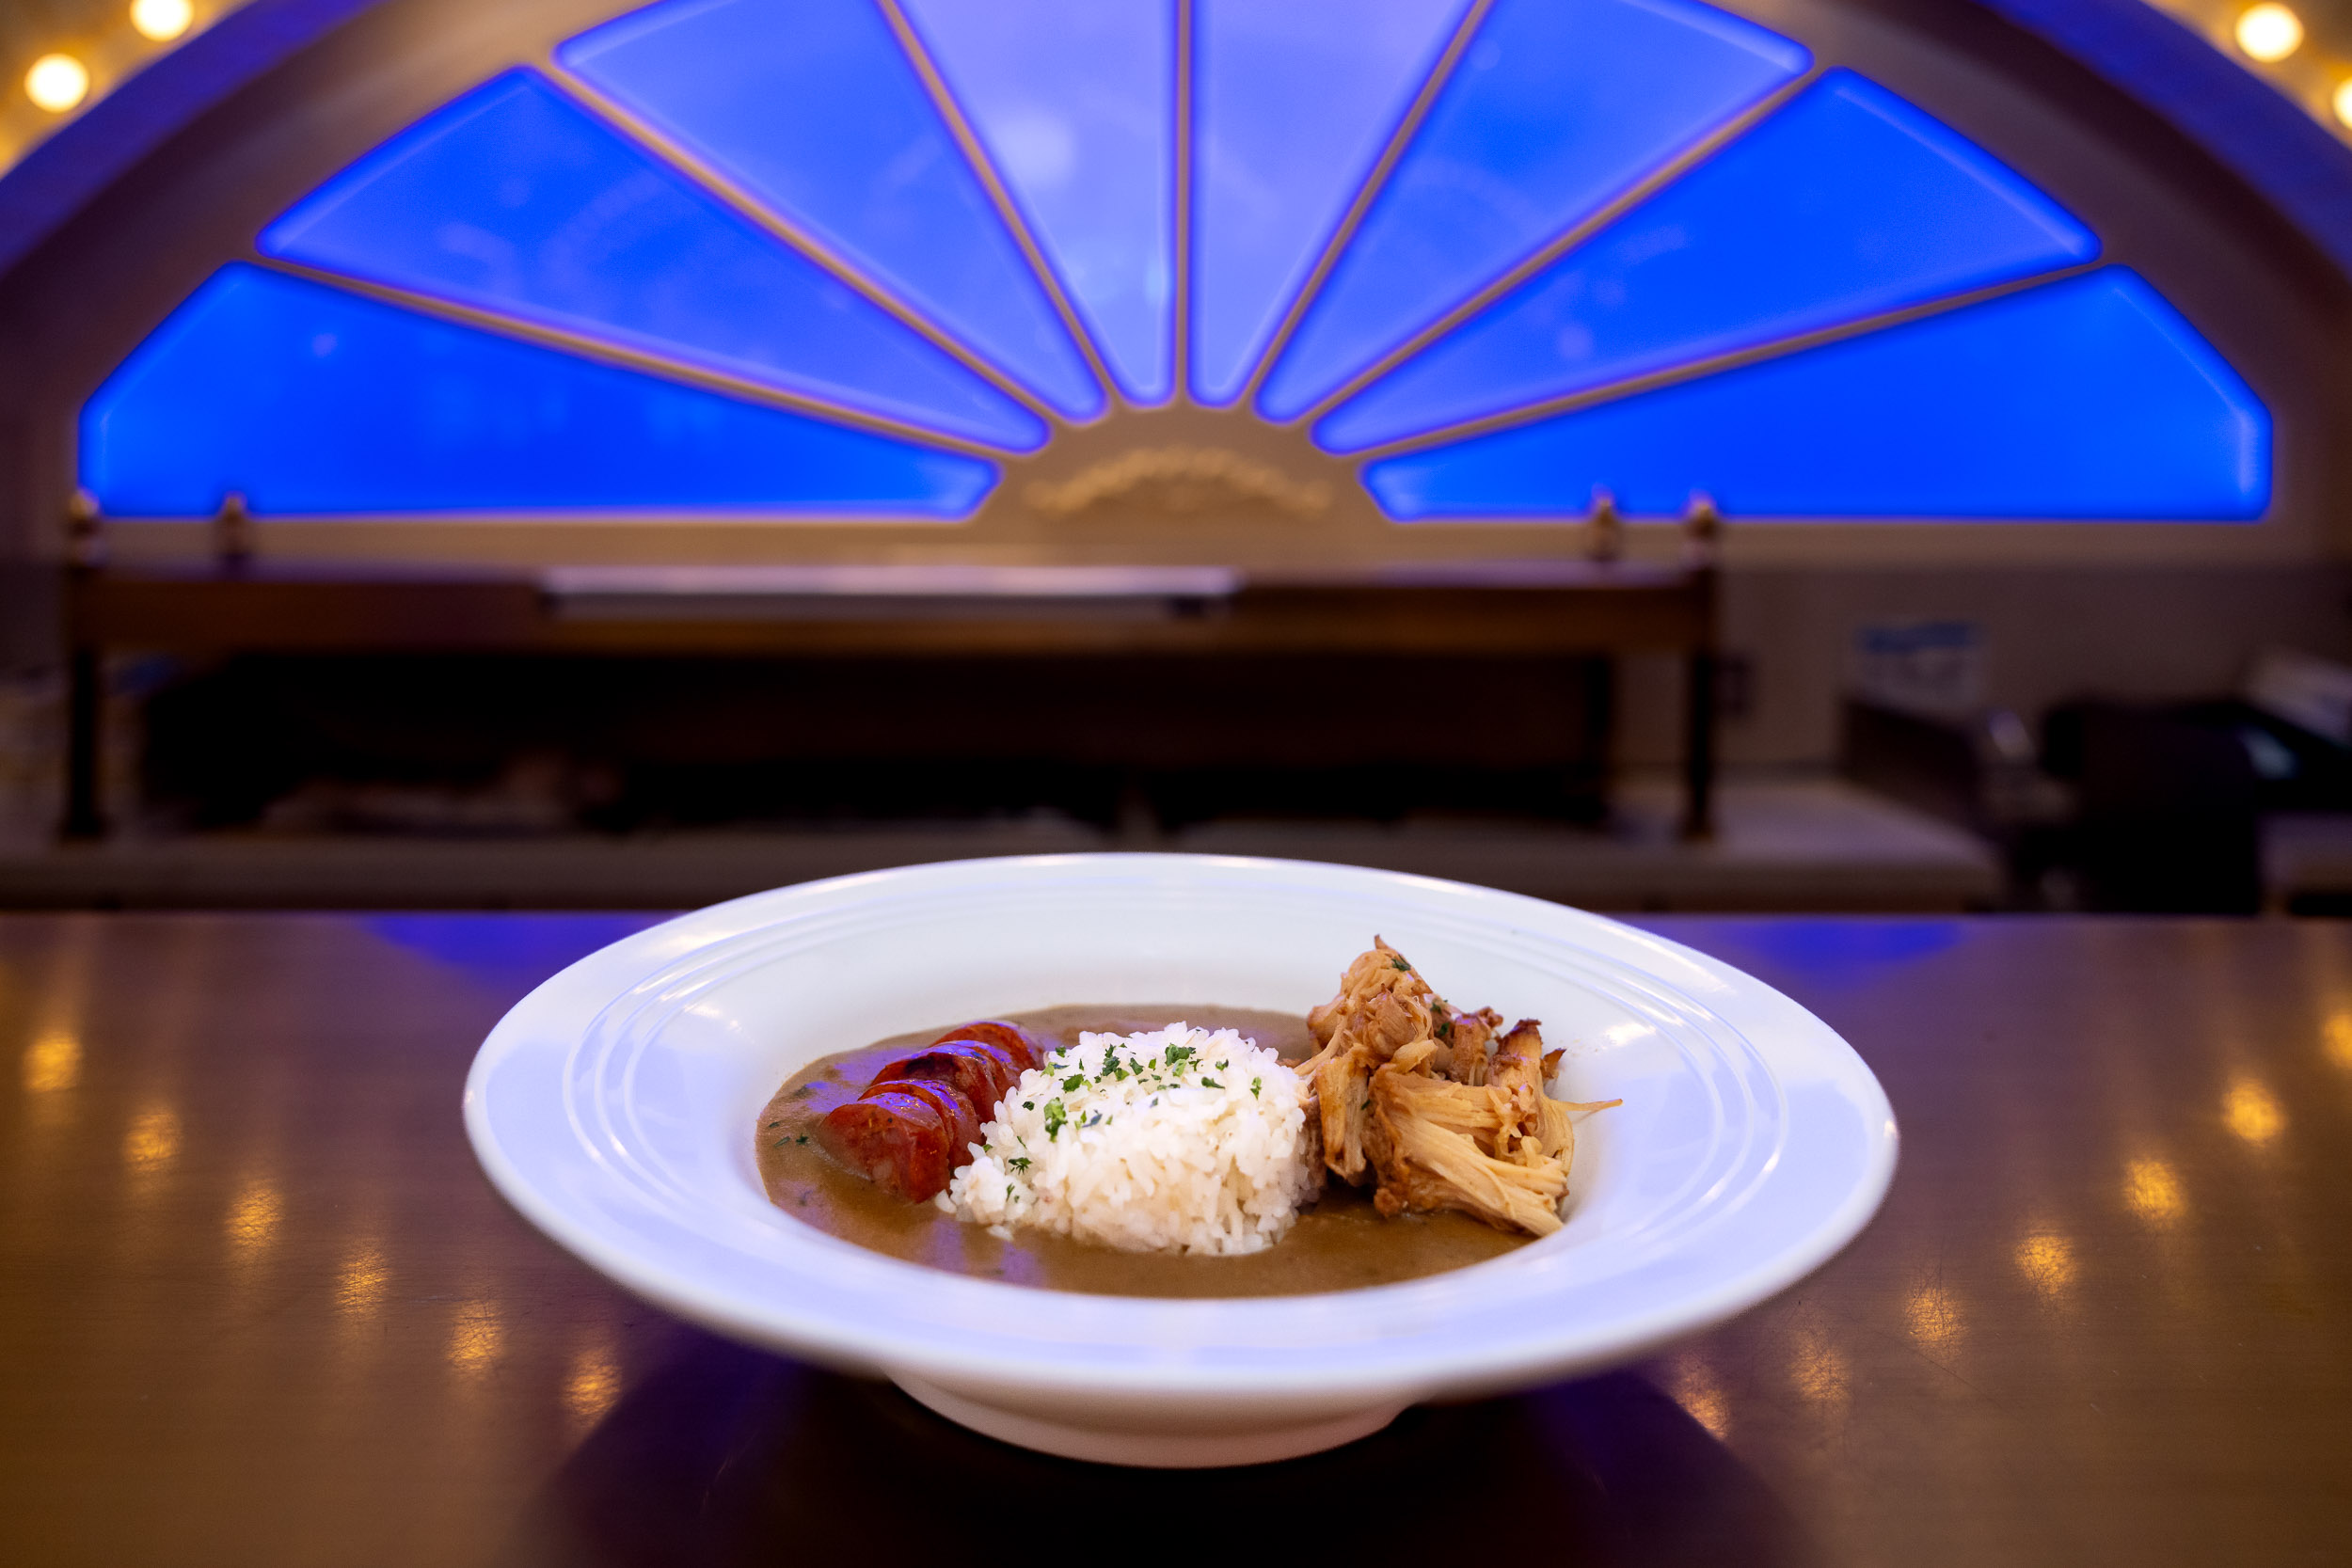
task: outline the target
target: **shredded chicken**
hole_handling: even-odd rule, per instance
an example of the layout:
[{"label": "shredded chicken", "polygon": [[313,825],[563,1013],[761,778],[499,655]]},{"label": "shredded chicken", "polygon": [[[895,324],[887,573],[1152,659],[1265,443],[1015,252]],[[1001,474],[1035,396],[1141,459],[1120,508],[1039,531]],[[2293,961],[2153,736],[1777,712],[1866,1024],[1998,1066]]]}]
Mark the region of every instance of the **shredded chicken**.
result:
[{"label": "shredded chicken", "polygon": [[1371,1106],[1370,1083],[1376,1058],[1368,1047],[1349,1045],[1342,1054],[1327,1054],[1313,1077],[1325,1158],[1328,1171],[1352,1183],[1361,1185],[1366,1169],[1363,1138]]},{"label": "shredded chicken", "polygon": [[1450,1012],[1450,1028],[1440,1031],[1449,1038],[1449,1076],[1458,1083],[1478,1086],[1486,1081],[1488,1055],[1494,1034],[1502,1024],[1502,1015],[1489,1007],[1471,1013]]},{"label": "shredded chicken", "polygon": [[1621,1101],[1570,1102],[1550,1098],[1548,1086],[1563,1053],[1546,1053],[1537,1021],[1522,1020],[1496,1040],[1503,1019],[1491,1009],[1459,1012],[1437,995],[1401,955],[1379,938],[1350,965],[1332,1002],[1310,1011],[1308,1023],[1322,1049],[1296,1069],[1313,1084],[1324,1162],[1331,1174],[1357,1185],[1375,1184],[1375,1205],[1384,1216],[1447,1209],[1462,1211],[1501,1227],[1543,1236],[1560,1228],[1579,1117]]},{"label": "shredded chicken", "polygon": [[1425,982],[1397,952],[1375,936],[1375,946],[1351,963],[1332,1002],[1309,1011],[1308,1025],[1323,1050],[1299,1069],[1304,1076],[1327,1058],[1343,1052],[1343,1040],[1375,1045],[1383,1060],[1400,1047],[1422,1035],[1433,1033],[1435,995]]}]

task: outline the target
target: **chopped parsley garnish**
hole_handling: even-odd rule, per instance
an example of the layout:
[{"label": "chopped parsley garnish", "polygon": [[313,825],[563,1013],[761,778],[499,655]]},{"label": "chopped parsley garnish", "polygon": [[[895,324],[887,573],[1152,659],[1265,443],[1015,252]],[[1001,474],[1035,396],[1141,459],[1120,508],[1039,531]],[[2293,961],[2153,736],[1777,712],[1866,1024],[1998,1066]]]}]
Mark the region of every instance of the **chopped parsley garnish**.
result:
[{"label": "chopped parsley garnish", "polygon": [[1259,1098],[1263,1082],[1262,1078],[1253,1078],[1250,1085],[1253,1098]]},{"label": "chopped parsley garnish", "polygon": [[1224,1086],[1217,1081],[1204,1077],[1201,1081],[1201,1086],[1220,1089]]},{"label": "chopped parsley garnish", "polygon": [[1168,1047],[1165,1053],[1168,1064],[1171,1067],[1181,1070],[1184,1062],[1196,1054],[1195,1049],[1189,1046],[1172,1045]]},{"label": "chopped parsley garnish", "polygon": [[801,1133],[793,1141],[797,1144],[804,1145],[809,1142],[809,1134],[805,1133]]},{"label": "chopped parsley garnish", "polygon": [[1062,1081],[1062,1088],[1065,1093],[1073,1092],[1083,1086],[1086,1081],[1083,1075],[1072,1075]]},{"label": "chopped parsley garnish", "polygon": [[1034,1110],[1036,1107],[1033,1101],[1022,1101],[1024,1109]]},{"label": "chopped parsley garnish", "polygon": [[1067,1112],[1063,1100],[1054,1099],[1046,1102],[1043,1113],[1045,1128],[1050,1140],[1057,1138],[1059,1131],[1067,1122]]},{"label": "chopped parsley garnish", "polygon": [[1399,954],[1393,957],[1392,965],[1395,970],[1406,973],[1411,973],[1413,967]]},{"label": "chopped parsley garnish", "polygon": [[1018,1156],[1009,1159],[1006,1163],[1009,1167],[1018,1170],[1026,1169],[1032,1162],[1025,1156]]}]

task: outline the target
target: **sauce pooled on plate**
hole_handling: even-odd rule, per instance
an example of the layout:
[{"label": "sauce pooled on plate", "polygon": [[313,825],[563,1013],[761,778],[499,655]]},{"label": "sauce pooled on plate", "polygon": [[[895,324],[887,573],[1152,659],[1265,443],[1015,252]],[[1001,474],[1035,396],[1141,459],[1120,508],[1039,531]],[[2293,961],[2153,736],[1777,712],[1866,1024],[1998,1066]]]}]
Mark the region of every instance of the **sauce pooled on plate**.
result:
[{"label": "sauce pooled on plate", "polygon": [[[910,1203],[835,1163],[818,1148],[815,1127],[835,1106],[858,1098],[882,1066],[941,1038],[936,1029],[895,1037],[815,1061],[787,1082],[761,1113],[756,1135],[759,1165],[768,1195],[786,1212],[830,1234],[895,1258],[966,1275],[1085,1293],[1168,1297],[1258,1296],[1321,1292],[1392,1283],[1485,1261],[1515,1250],[1528,1240],[1453,1211],[1382,1218],[1368,1193],[1330,1181],[1276,1246],[1241,1256],[1120,1251],[1024,1227],[1007,1241],[926,1203]],[[1157,1029],[1177,1019],[1205,1029],[1232,1028],[1293,1062],[1313,1055],[1318,1043],[1301,1017],[1278,1012],[1193,1005],[1146,1007],[1077,1005],[1012,1015],[1009,1021],[1060,1044],[1074,1044],[1081,1031],[1127,1035]]]}]

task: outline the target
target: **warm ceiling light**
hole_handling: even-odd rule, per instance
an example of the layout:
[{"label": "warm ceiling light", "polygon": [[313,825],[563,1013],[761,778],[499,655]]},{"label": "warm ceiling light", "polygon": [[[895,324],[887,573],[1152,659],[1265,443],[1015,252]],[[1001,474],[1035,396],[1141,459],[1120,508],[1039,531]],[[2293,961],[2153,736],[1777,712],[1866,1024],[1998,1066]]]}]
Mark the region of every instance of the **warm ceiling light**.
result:
[{"label": "warm ceiling light", "polygon": [[2240,48],[2249,56],[2262,62],[2273,62],[2286,58],[2299,48],[2304,37],[2304,26],[2293,9],[2270,0],[2243,11],[2235,24],[2235,37]]},{"label": "warm ceiling light", "polygon": [[72,55],[52,53],[35,61],[24,78],[25,92],[34,103],[44,110],[61,112],[71,109],[82,102],[88,90],[89,79],[86,67]]},{"label": "warm ceiling light", "polygon": [[130,14],[135,28],[146,38],[158,41],[167,41],[178,38],[190,27],[193,18],[193,8],[189,0],[134,0]]},{"label": "warm ceiling light", "polygon": [[[2352,78],[2338,86],[2332,97],[2333,111],[2340,123],[2352,128]],[[2352,1051],[2347,1051],[2344,1057],[2346,1065],[2352,1065]]]}]

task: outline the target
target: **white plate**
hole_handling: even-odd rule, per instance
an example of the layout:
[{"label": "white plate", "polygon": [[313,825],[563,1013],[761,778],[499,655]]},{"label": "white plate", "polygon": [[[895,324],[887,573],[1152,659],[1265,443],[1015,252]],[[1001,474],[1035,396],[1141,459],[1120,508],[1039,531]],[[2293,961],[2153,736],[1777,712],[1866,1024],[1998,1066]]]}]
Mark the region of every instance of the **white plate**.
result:
[{"label": "white plate", "polygon": [[[709,908],[626,939],[566,968],[516,1006],[483,1044],[465,1092],[468,1131],[488,1176],[522,1214],[601,1273],[668,1309],[733,1338],[847,1370],[883,1374],[946,1416],[1009,1441],[1077,1457],[1154,1465],[1251,1463],[1315,1450],[1376,1429],[1411,1402],[1527,1386],[1629,1360],[1768,1298],[1828,1259],[1869,1220],[1892,1178],[1897,1132],[1885,1095],[1853,1051],[1817,1018],[1751,976],[1666,940],[1581,911],[1480,887],[1336,865],[1202,855],[1077,855],[948,863],[798,885]],[[1626,1101],[1583,1125],[1565,1229],[1493,1261],[1408,1283],[1314,1296],[1196,1301],[1088,1296],[953,1275],[871,1253],[800,1224],[767,1201],[755,1165],[754,1122],[779,1083],[810,1059],[905,1032],[1067,1003],[1192,1002],[1300,1011],[1329,997],[1343,965],[1377,933],[1398,945],[1449,999],[1542,1020],[1568,1098]]]}]

